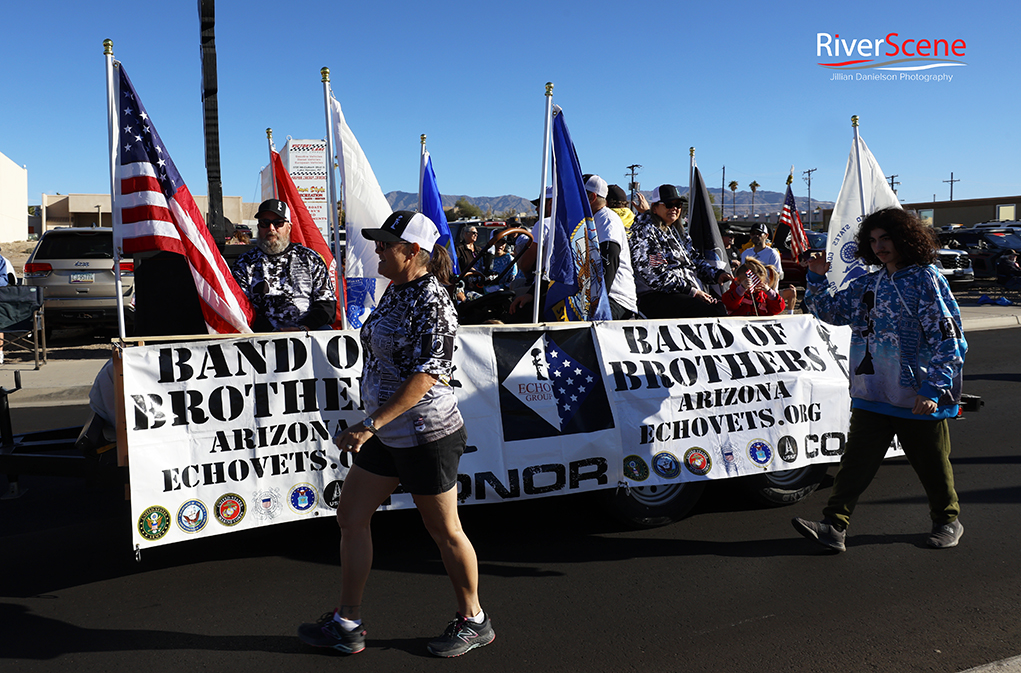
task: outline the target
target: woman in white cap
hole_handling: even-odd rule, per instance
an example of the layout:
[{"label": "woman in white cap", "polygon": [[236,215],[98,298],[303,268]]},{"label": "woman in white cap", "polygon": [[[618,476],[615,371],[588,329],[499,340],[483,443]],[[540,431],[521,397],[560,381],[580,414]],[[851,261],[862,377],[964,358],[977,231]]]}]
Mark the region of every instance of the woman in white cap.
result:
[{"label": "woman in white cap", "polygon": [[458,318],[450,295],[432,272],[437,260],[448,253],[435,243],[440,235],[434,223],[422,214],[398,210],[378,229],[362,230],[363,237],[375,241],[379,274],[393,281],[360,331],[364,361],[360,396],[368,415],[333,439],[339,448],[355,456],[343,486],[336,514],[342,534],[340,549],[342,576],[340,608],[298,628],[300,638],[308,644],[354,654],[363,650],[366,631],[361,619],[362,596],[372,563],[371,516],[399,484],[412,496],[428,531],[437,544],[457,599],[458,612],[442,635],[427,644],[431,654],[451,658],[494,641],[495,634],[478,598],[478,568],[475,552],[460,523],[457,510],[457,468],[467,437],[450,380]]}]

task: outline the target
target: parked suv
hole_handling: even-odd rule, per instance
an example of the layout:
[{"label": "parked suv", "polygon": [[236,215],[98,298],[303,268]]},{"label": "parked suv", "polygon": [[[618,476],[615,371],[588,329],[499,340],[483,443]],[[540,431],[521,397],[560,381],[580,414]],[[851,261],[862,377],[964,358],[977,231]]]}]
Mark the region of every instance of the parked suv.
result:
[{"label": "parked suv", "polygon": [[936,266],[947,281],[953,283],[969,283],[975,281],[975,275],[969,255],[961,250],[946,248],[941,248],[937,253]]},{"label": "parked suv", "polygon": [[945,248],[967,252],[971,260],[975,277],[996,277],[996,265],[1002,255],[1008,250],[1021,250],[1021,237],[1013,228],[986,228],[963,228],[939,232],[940,239]]},{"label": "parked suv", "polygon": [[[46,330],[89,324],[115,328],[118,324],[113,259],[113,236],[111,227],[89,228],[59,228],[44,232],[25,265],[25,283],[43,288]],[[126,325],[133,323],[133,262],[129,259],[121,261],[121,275]]]}]

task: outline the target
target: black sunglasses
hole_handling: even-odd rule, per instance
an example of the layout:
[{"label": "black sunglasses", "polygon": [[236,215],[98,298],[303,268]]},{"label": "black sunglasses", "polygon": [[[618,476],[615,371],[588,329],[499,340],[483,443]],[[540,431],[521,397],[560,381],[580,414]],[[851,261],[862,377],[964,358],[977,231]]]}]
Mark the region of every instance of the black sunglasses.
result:
[{"label": "black sunglasses", "polygon": [[268,219],[258,219],[258,228],[266,229],[272,226],[276,228],[280,228],[284,226],[287,222],[287,220],[279,219],[272,220]]}]

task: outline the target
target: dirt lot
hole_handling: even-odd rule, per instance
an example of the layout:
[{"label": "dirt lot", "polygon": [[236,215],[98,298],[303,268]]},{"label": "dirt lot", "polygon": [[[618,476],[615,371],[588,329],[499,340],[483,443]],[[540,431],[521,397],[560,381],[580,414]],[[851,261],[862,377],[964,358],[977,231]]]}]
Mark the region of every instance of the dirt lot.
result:
[{"label": "dirt lot", "polygon": [[14,267],[16,274],[20,277],[23,273],[24,269],[24,265],[36,245],[36,241],[13,241],[0,244],[0,250],[2,250],[2,255],[8,259]]}]

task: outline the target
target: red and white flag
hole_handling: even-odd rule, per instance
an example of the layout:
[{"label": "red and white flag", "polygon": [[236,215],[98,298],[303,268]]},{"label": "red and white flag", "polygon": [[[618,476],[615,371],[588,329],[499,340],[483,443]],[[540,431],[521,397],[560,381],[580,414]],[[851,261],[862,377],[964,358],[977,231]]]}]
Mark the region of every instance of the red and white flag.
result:
[{"label": "red and white flag", "polygon": [[[322,234],[301,198],[299,193],[284,165],[278,152],[271,150],[271,164],[277,198],[288,205],[292,213],[291,241],[311,249],[320,255],[327,266],[335,297],[339,286],[337,276],[337,265],[334,257]],[[342,320],[343,303],[338,301],[335,318],[333,325],[335,329],[343,329]]]},{"label": "red and white flag", "polygon": [[167,251],[183,255],[187,260],[198,294],[204,319],[210,333],[251,333],[250,324],[254,314],[250,302],[233,277],[204,222],[203,217],[130,82],[121,64],[116,97],[118,123],[114,186],[114,244],[125,255],[155,251]]}]

